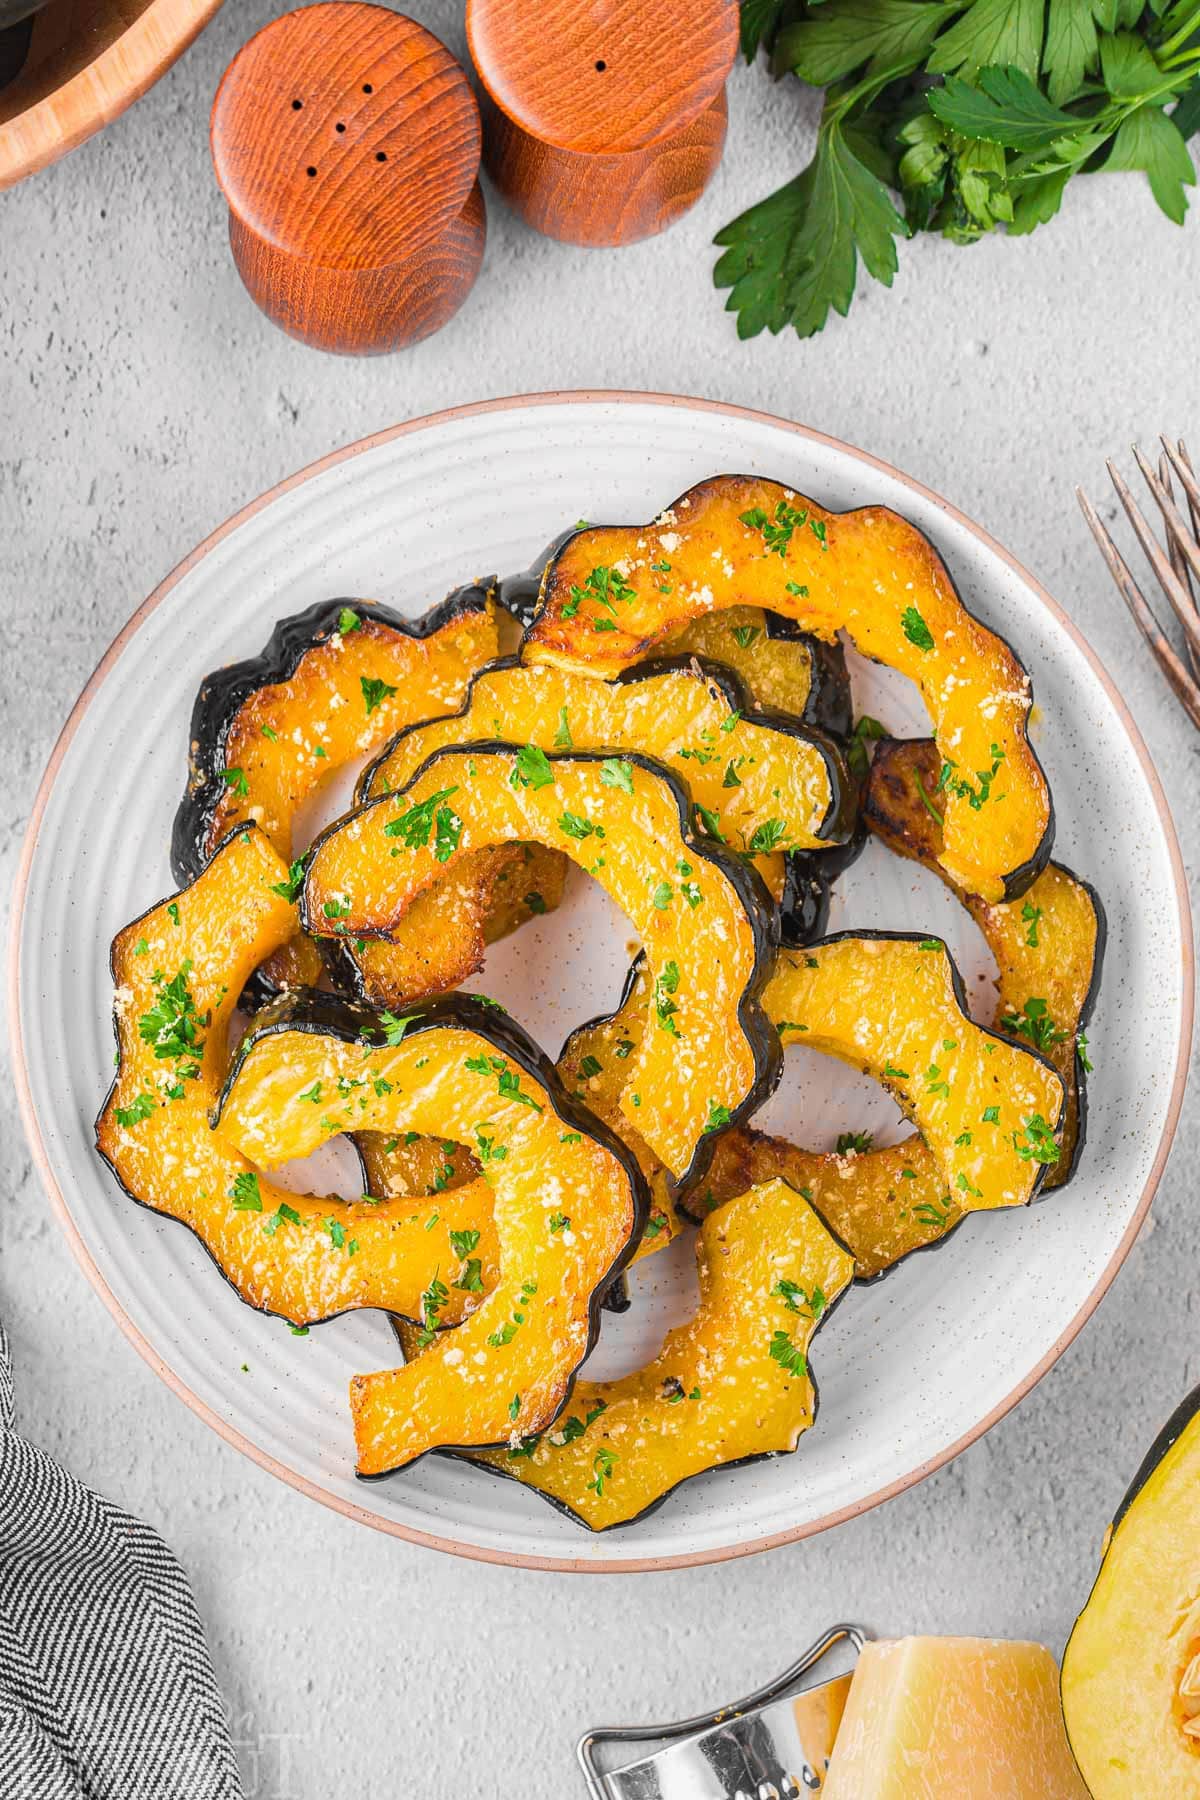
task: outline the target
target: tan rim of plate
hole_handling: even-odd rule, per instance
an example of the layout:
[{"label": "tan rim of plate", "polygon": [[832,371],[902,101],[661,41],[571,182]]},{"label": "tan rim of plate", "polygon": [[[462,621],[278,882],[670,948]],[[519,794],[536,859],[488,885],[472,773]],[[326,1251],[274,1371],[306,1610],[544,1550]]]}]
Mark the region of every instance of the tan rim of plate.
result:
[{"label": "tan rim of plate", "polygon": [[[914,1486],[967,1450],[1031,1391],[1078,1334],[1108,1290],[1145,1220],[1175,1135],[1186,1082],[1194,1013],[1194,956],[1189,895],[1179,845],[1163,789],[1140,732],[1115,685],[1084,638],[1047,590],[987,533],[929,489],[883,461],[827,435],[748,407],[667,394],[587,390],[525,395],[465,405],[421,417],[370,436],[323,457],[253,501],[206,538],[147,598],[115,639],[81,693],[57,741],[40,784],[22,846],[15,885],[10,930],[9,981],[13,1057],[19,1106],[32,1154],[67,1240],[87,1277],[133,1346],[172,1390],[220,1436],[278,1478],[335,1511],[407,1541],[474,1560],[559,1572],[612,1573],[654,1571],[730,1560],[798,1541],[858,1516]],[[859,1501],[807,1523],[733,1546],[673,1556],[639,1557],[599,1563],[568,1557],[540,1557],[479,1548],[400,1524],[326,1492],[266,1454],[220,1418],[173,1373],[126,1314],[95,1265],[71,1217],[50,1167],[31,1101],[19,1012],[19,943],[29,872],[41,818],[61,761],[85,711],[126,642],[183,577],[223,539],[275,499],[339,463],[405,435],[493,412],[560,404],[649,403],[720,414],[768,424],[847,455],[936,505],[1017,575],[1038,598],[1086,660],[1105,691],[1141,763],[1168,844],[1183,950],[1183,1014],[1166,1120],[1134,1217],[1086,1302],[1032,1372],[966,1434],[936,1456]]]}]

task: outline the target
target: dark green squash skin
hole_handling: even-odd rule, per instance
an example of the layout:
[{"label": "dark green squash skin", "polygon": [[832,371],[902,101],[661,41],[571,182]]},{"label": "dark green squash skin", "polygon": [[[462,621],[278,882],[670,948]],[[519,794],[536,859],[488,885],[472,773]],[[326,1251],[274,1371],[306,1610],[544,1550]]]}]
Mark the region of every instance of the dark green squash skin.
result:
[{"label": "dark green squash skin", "polygon": [[[814,951],[845,940],[867,940],[889,942],[939,943],[944,951],[950,968],[953,993],[957,1004],[967,1018],[971,1018],[964,980],[944,939],[917,932],[891,932],[879,929],[848,929],[815,940],[806,947]],[[916,1246],[897,1261],[867,1281],[855,1280],[851,1285],[866,1286],[883,1279],[900,1263],[919,1253],[939,1250],[967,1216],[983,1216],[964,1212],[963,1216],[949,1232],[927,1244]],[[689,1190],[682,1190],[676,1204],[681,1214],[696,1224],[702,1223],[704,1218],[688,1210]],[[1027,1204],[1031,1204],[1037,1199],[1051,1165],[1040,1164]],[[1047,1058],[1033,1046],[1022,1040],[1019,1047],[1042,1064],[1060,1079]],[[1009,1045],[1014,1041],[995,1029],[977,1025],[986,1035]],[[1065,1104],[1065,1095],[1051,1129],[1058,1130]],[[823,1218],[826,1229],[831,1229]]]},{"label": "dark green squash skin", "polygon": [[[1011,902],[1024,894],[1048,861],[1053,845],[1056,824],[1052,789],[1046,780],[1048,809],[1046,826],[1041,839],[1029,859],[1004,875],[1003,900]],[[904,514],[889,508],[927,543],[942,565],[952,592],[969,617],[975,617],[967,607],[947,560],[941,553],[934,539]],[[541,596],[552,568],[579,528],[574,528],[554,541],[542,570],[538,602],[529,615],[531,622],[540,609]],[[1035,699],[1032,680],[1024,663],[1008,639],[989,625],[993,634],[1011,654],[1026,680],[1031,710]],[[706,480],[730,479],[736,481],[754,482],[764,478],[737,472],[725,471]],[[1027,732],[1027,716],[1024,737],[1029,755],[1045,780],[1045,771]],[[872,511],[873,506],[837,510],[829,509],[834,517],[848,517],[854,513]],[[669,504],[665,511],[676,511],[692,490],[688,490]],[[847,703],[844,730],[847,737],[853,726]],[[796,636],[808,636],[796,626]]]},{"label": "dark green squash skin", "polygon": [[[802,1434],[795,1450],[768,1450],[715,1465],[682,1478],[636,1514],[606,1526],[594,1527],[560,1499],[526,1483],[519,1483],[527,1492],[571,1521],[596,1535],[623,1530],[645,1520],[654,1514],[682,1488],[703,1476],[747,1467],[756,1464],[796,1455],[805,1438],[816,1428],[820,1404],[819,1386],[810,1360],[807,1373],[813,1390],[812,1423]],[[470,1464],[486,1475],[508,1481],[519,1481],[519,1477],[489,1463],[481,1463],[472,1458],[469,1449],[447,1449],[433,1454],[443,1454]],[[855,1285],[852,1280],[833,1303],[828,1305],[815,1326],[812,1342]],[[822,1219],[823,1227],[840,1245],[840,1241]]]},{"label": "dark green squash skin", "polygon": [[[825,725],[814,722],[807,707],[802,715],[756,706],[739,674],[721,662],[681,655],[648,659],[620,673],[609,686],[630,686],[671,671],[700,669],[709,685],[719,690],[732,709],[750,722],[814,745],[822,757],[830,780],[831,803],[817,835],[830,840],[830,848],[785,852],[785,883],[779,906],[782,943],[800,948],[822,929],[827,918],[832,883],[858,854],[865,840],[858,823],[858,785],[847,767],[837,735]],[[402,738],[424,728],[424,721],[402,729],[365,767],[356,786],[357,805],[379,796],[372,791],[378,773]],[[457,713],[445,717],[461,717],[468,710],[475,681],[486,675],[522,666],[519,655],[496,659],[477,673]],[[834,704],[822,699],[818,709],[841,718],[844,711],[838,680],[817,676],[814,657],[814,694],[820,684],[825,695],[834,694]],[[353,981],[346,958],[335,955],[330,968],[339,987]],[[815,650],[832,648],[810,640]]]},{"label": "dark green squash skin", "polygon": [[1159,1464],[1200,1412],[1200,1386],[1196,1386],[1178,1405],[1154,1440],[1138,1468],[1112,1519],[1111,1530],[1115,1532],[1139,1496],[1146,1483],[1154,1473]]},{"label": "dark green squash skin", "polygon": [[[758,873],[716,841],[695,830],[691,820],[691,801],[686,787],[673,771],[638,752],[624,752],[622,759],[643,770],[670,790],[676,807],[681,838],[689,853],[716,866],[733,888],[750,922],[756,954],[750,981],[737,1000],[737,1018],[753,1054],[755,1076],[749,1091],[728,1120],[731,1126],[746,1122],[776,1088],[782,1071],[782,1050],[778,1035],[762,1008],[760,995],[771,975],[779,939],[779,912]],[[436,751],[417,769],[403,789],[368,800],[358,811],[393,804],[444,757],[459,753],[457,745]],[[703,1134],[698,1141],[690,1165],[672,1185],[680,1190],[700,1178],[712,1158],[712,1134]],[[301,928],[319,939],[332,937],[327,919],[314,920],[309,910],[306,885],[299,898]],[[548,762],[605,762],[605,751],[547,752]],[[515,757],[522,746],[499,740],[483,740],[470,747],[481,755],[495,753]],[[314,841],[313,855],[346,821],[336,820]],[[385,931],[357,932],[356,936],[386,938]]]},{"label": "dark green squash skin", "polygon": [[190,729],[190,764],[188,785],[173,822],[171,849],[171,874],[180,885],[193,880],[211,857],[207,844],[216,810],[225,793],[225,748],[230,729],[247,700],[262,688],[290,681],[306,653],[337,634],[340,615],[347,608],[409,638],[423,640],[466,613],[484,611],[490,591],[488,582],[465,584],[417,619],[407,619],[381,603],[342,598],[318,602],[303,612],[279,621],[259,655],[214,671],[203,679],[194,703]]},{"label": "dark green squash skin", "polygon": [[[1076,1029],[1076,1039],[1086,1031],[1098,997],[1107,945],[1107,916],[1102,900],[1094,885],[1066,864],[1061,862],[1056,865],[1089,897],[1095,919],[1096,939],[1088,990],[1081,1008]],[[1088,1116],[1088,1072],[1077,1044],[1074,1061],[1074,1075],[1077,1098],[1077,1134],[1069,1162],[1060,1168],[1061,1177],[1055,1186],[1055,1191],[1065,1186],[1074,1174],[1086,1141]],[[873,829],[872,810],[868,799],[862,799],[858,828],[865,835],[878,835],[880,843],[887,841]],[[939,869],[919,857],[914,859],[920,867],[930,868],[966,909],[964,897]],[[871,753],[906,742],[889,737],[878,740]],[[998,1035],[1006,1037],[1024,1048],[1030,1048],[1028,1040],[1018,1035],[999,1031]],[[862,791],[865,796],[867,783],[863,782]]]},{"label": "dark green squash skin", "polygon": [[[340,598],[319,602],[277,623],[260,654],[214,671],[204,678],[197,693],[190,723],[188,781],[173,822],[170,852],[171,873],[180,887],[194,880],[216,849],[209,846],[213,823],[225,792],[226,746],[230,731],[243,706],[258,690],[290,681],[306,653],[337,634],[339,617],[346,608],[410,638],[423,640],[461,616],[483,610],[490,595],[492,578],[463,585],[417,619],[408,619],[379,603]],[[278,989],[258,970],[248,983],[245,992],[249,1006],[262,1005],[277,997]]]},{"label": "dark green squash skin", "polygon": [[[556,1112],[572,1130],[579,1130],[611,1152],[631,1179],[635,1202],[635,1226],[629,1242],[588,1303],[591,1317],[587,1354],[593,1346],[599,1330],[599,1312],[623,1277],[623,1272],[640,1241],[650,1209],[650,1193],[634,1157],[616,1134],[567,1091],[553,1064],[523,1029],[498,1006],[472,994],[456,992],[426,1003],[408,1026],[404,1041],[430,1030],[450,1028],[473,1031],[545,1089]],[[319,990],[306,989],[285,996],[257,1016],[240,1043],[211,1114],[211,1123],[216,1126],[245,1056],[261,1038],[292,1030],[334,1038],[344,1043],[383,1048],[387,1043],[387,1030],[374,1010]]]},{"label": "dark green squash skin", "polygon": [[[641,682],[675,672],[694,674],[698,668],[708,689],[718,691],[731,709],[749,722],[813,746],[822,758],[830,782],[831,802],[816,834],[824,840],[849,833],[857,814],[855,787],[838,746],[825,731],[803,723],[798,717],[773,709],[756,707],[742,680],[731,667],[711,660],[679,655],[648,660],[625,670],[607,685],[614,689],[637,686]],[[378,771],[405,737],[426,727],[428,720],[403,728],[366,766],[355,789],[358,805],[376,796],[373,788]],[[477,680],[523,666],[518,655],[493,660],[474,676],[458,712],[442,717],[455,718],[466,715]]]}]

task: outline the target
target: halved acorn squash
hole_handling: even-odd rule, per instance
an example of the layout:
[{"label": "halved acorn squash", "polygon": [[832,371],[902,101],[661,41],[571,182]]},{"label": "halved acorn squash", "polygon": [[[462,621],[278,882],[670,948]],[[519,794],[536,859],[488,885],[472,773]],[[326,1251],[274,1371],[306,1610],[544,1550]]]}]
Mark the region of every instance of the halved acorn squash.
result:
[{"label": "halved acorn squash", "polygon": [[302,921],[311,932],[357,938],[386,937],[420,894],[472,852],[498,844],[532,840],[561,849],[596,878],[631,919],[643,941],[655,984],[655,1025],[629,1061],[621,1109],[676,1178],[687,1178],[707,1161],[714,1133],[753,1111],[777,1080],[780,1047],[757,1002],[777,936],[777,915],[756,873],[715,841],[693,832],[687,791],[668,770],[636,754],[546,753],[533,746],[486,744],[434,754],[400,794],[380,796],[329,828],[313,847],[302,899]]},{"label": "halved acorn squash", "polygon": [[862,808],[869,829],[897,854],[916,860],[942,877],[971,914],[994,957],[998,971],[995,1029],[1039,1049],[1063,1079],[1066,1095],[1059,1162],[1046,1173],[1045,1189],[1058,1187],[1070,1177],[1084,1140],[1086,1123],[1087,1025],[1098,991],[1106,933],[1104,911],[1095,889],[1059,863],[1049,862],[1020,900],[993,904],[956,887],[939,861],[945,793],[939,785],[941,764],[936,746],[930,740],[886,740],[877,744]]},{"label": "halved acorn squash", "polygon": [[1061,1687],[1064,1717],[1071,1748],[1094,1800],[1188,1800],[1200,1795],[1200,1587],[1196,1572],[1196,1547],[1200,1539],[1200,1391],[1198,1387],[1181,1404],[1147,1454],[1109,1529],[1093,1590],[1073,1629],[1063,1657]]},{"label": "halved acorn squash", "polygon": [[467,1321],[451,1334],[434,1335],[448,1292],[449,1268],[432,1283],[423,1308],[430,1351],[414,1365],[353,1378],[351,1396],[360,1475],[383,1475],[438,1446],[483,1445],[546,1429],[569,1397],[574,1373],[593,1345],[601,1296],[640,1238],[647,1196],[635,1162],[617,1139],[564,1092],[549,1061],[505,1015],[472,995],[445,996],[402,1023],[312,992],[281,1003],[254,1024],[240,1045],[216,1112],[217,1131],[258,1164],[270,1167],[309,1154],[332,1133],[359,1130],[413,1131],[473,1147],[493,1196],[499,1267],[495,1284]]},{"label": "halved acorn squash", "polygon": [[[488,584],[469,584],[414,621],[378,603],[341,599],[320,602],[278,623],[260,655],[213,672],[202,682],[192,711],[188,786],[174,821],[171,851],[173,875],[181,885],[195,878],[227,832],[243,820],[258,823],[288,863],[298,854],[293,835],[297,813],[337,769],[380,746],[405,724],[460,703],[472,674],[497,654],[496,612]],[[255,984],[256,997],[321,979],[322,965],[319,947],[299,936],[277,953]]]},{"label": "halved acorn squash", "polygon": [[527,919],[555,910],[561,900],[568,861],[557,850],[539,845],[520,843],[477,851],[418,895],[392,941],[340,938],[323,940],[323,952],[338,988],[365,1003],[398,1011],[456,987],[481,967],[488,946],[508,935]]},{"label": "halved acorn squash", "polygon": [[[194,882],[123,929],[111,949],[119,1068],[95,1129],[100,1153],[130,1198],[191,1228],[244,1302],[302,1327],[358,1307],[381,1307],[422,1319],[430,1269],[438,1269],[450,1291],[439,1322],[456,1324],[478,1303],[496,1268],[489,1193],[469,1186],[417,1206],[403,1193],[351,1203],[338,1196],[299,1194],[272,1183],[208,1119],[229,1067],[227,1039],[238,996],[251,971],[297,931],[297,911],[288,893],[288,868],[256,825],[236,827]],[[326,1096],[312,1094],[307,1108],[318,1121],[330,1117]],[[477,1232],[480,1241],[464,1252],[462,1232]],[[467,1280],[471,1256],[478,1259],[479,1278]]]},{"label": "halved acorn squash", "polygon": [[797,724],[788,714],[756,712],[742,683],[729,670],[690,657],[641,664],[609,684],[546,665],[523,666],[514,659],[493,664],[475,677],[459,711],[405,728],[365,770],[357,791],[360,801],[403,788],[430,755],[444,748],[488,741],[523,741],[542,749],[604,749],[614,755],[636,750],[674,769],[689,789],[696,827],[750,859],[777,901],[784,891],[784,850],[817,848],[848,830],[851,783],[842,758],[829,739]]},{"label": "halved acorn squash", "polygon": [[540,1435],[517,1434],[506,1448],[470,1453],[469,1460],[524,1483],[593,1531],[627,1524],[658,1507],[680,1483],[701,1472],[793,1451],[816,1417],[818,1396],[809,1361],[811,1340],[852,1279],[853,1260],[796,1192],[783,1181],[771,1181],[729,1202],[705,1222],[696,1240],[700,1298],[694,1318],[669,1332],[658,1355],[643,1368],[612,1382],[578,1381],[568,1416]]},{"label": "halved acorn squash", "polygon": [[936,550],[914,526],[887,508],[864,507],[836,515],[776,481],[724,474],[693,487],[649,525],[585,529],[572,534],[546,568],[538,613],[525,637],[523,658],[614,678],[694,616],[752,602],[782,615],[822,638],[844,629],[859,651],[909,676],[918,686],[931,716],[940,756],[948,767],[943,862],[954,881],[990,900],[1016,897],[1029,886],[1050,852],[1053,818],[1049,789],[1026,732],[1031,696],[1029,678],[1007,643],[967,613]]}]

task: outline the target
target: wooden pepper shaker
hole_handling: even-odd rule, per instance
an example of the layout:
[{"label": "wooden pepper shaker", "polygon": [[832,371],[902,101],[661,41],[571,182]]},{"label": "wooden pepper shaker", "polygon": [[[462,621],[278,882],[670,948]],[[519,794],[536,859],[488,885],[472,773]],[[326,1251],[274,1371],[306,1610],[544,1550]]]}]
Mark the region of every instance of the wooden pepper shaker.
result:
[{"label": "wooden pepper shaker", "polygon": [[487,0],[467,0],[467,29],[470,52],[484,91],[485,166],[504,197],[537,230],[564,241],[602,247],[632,242],[664,230],[699,198],[721,158],[727,119],[724,85],[736,56],[739,30],[737,0]]},{"label": "wooden pepper shaker", "polygon": [[211,143],[215,170],[230,210],[230,241],[237,268],[257,305],[289,334],[322,349],[352,354],[392,351],[438,331],[457,310],[475,281],[485,245],[486,215],[478,177],[482,134],[477,104],[462,68],[435,36],[405,16],[361,0],[323,0],[274,20],[246,44],[225,73],[212,108]]}]

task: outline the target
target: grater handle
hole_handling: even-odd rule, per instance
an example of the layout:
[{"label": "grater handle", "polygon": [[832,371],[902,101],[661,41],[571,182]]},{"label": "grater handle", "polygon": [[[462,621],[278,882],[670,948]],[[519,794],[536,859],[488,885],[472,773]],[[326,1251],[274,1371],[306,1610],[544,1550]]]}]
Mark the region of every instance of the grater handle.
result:
[{"label": "grater handle", "polygon": [[703,1732],[731,1718],[758,1710],[783,1695],[800,1677],[811,1669],[839,1642],[849,1642],[856,1654],[861,1653],[869,1635],[862,1627],[840,1622],[831,1627],[779,1676],[739,1701],[685,1720],[658,1725],[599,1727],[584,1734],[578,1741],[576,1755],[593,1800],[612,1800],[612,1792],[595,1759],[601,1745],[676,1740]]}]

